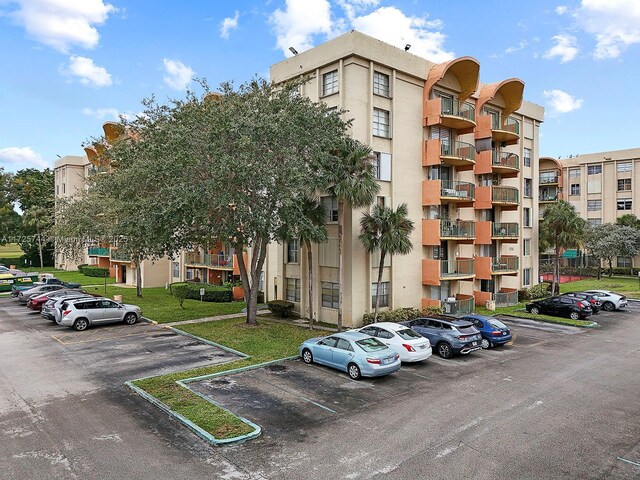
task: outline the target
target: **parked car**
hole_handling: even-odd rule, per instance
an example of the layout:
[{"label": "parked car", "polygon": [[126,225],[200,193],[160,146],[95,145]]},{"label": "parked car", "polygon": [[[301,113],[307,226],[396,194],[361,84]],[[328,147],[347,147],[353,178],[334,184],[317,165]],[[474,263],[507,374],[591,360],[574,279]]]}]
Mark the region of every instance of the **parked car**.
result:
[{"label": "parked car", "polygon": [[33,310],[40,311],[45,303],[50,299],[55,298],[71,295],[76,295],[79,293],[83,294],[87,294],[86,290],[82,289],[73,290],[71,289],[61,289],[48,292],[35,296],[31,297],[27,302],[27,307]]},{"label": "parked car", "polygon": [[106,323],[123,322],[129,325],[135,324],[141,315],[139,306],[123,304],[107,299],[93,299],[83,299],[67,300],[61,304],[61,319],[60,324],[65,326],[72,327],[78,331],[86,330],[89,326]]},{"label": "parked car", "polygon": [[502,346],[511,341],[512,337],[510,329],[502,322],[492,317],[489,317],[476,314],[470,314],[461,318],[461,320],[467,321],[473,324],[476,329],[480,332],[482,338],[481,345],[484,350],[495,346]]},{"label": "parked car", "polygon": [[536,314],[548,314],[554,316],[564,316],[573,319],[583,319],[591,315],[592,310],[588,302],[580,299],[563,296],[554,296],[534,301],[526,305],[526,310],[531,313]]},{"label": "parked car", "polygon": [[568,292],[560,295],[565,296],[573,298],[576,298],[587,301],[590,305],[592,309],[592,313],[595,314],[599,312],[602,308],[602,301],[597,295],[586,292]]},{"label": "parked car", "polygon": [[399,354],[394,350],[388,347],[379,340],[368,335],[354,331],[348,331],[331,335],[326,337],[311,338],[302,343],[299,349],[299,354],[305,363],[310,364],[314,362],[347,372],[352,379],[357,380],[363,377],[373,377],[386,375],[397,371],[400,367],[401,363]]},{"label": "parked car", "polygon": [[618,309],[626,308],[628,304],[626,296],[616,293],[612,291],[604,290],[589,290],[584,293],[597,295],[602,302],[602,308],[606,311],[612,311]]},{"label": "parked car", "polygon": [[376,338],[397,352],[400,356],[401,362],[415,362],[425,360],[431,356],[432,352],[431,345],[428,339],[407,327],[398,323],[390,322],[379,322],[368,325],[357,330],[357,331]]},{"label": "parked car", "polygon": [[17,299],[20,303],[24,303],[26,304],[31,297],[34,297],[47,292],[64,289],[65,287],[61,285],[45,285],[33,287],[27,290],[23,290],[18,293]]},{"label": "parked car", "polygon": [[481,336],[478,330],[470,322],[462,320],[450,320],[430,318],[418,318],[400,323],[414,330],[421,335],[429,339],[432,346],[442,358],[450,358],[457,354],[467,354],[477,350],[481,349]]},{"label": "parked car", "polygon": [[83,298],[89,299],[96,298],[102,298],[95,295],[78,292],[74,293],[66,293],[60,296],[48,299],[42,306],[40,313],[41,317],[55,322],[60,324],[61,316],[61,311],[60,307],[64,301]]}]

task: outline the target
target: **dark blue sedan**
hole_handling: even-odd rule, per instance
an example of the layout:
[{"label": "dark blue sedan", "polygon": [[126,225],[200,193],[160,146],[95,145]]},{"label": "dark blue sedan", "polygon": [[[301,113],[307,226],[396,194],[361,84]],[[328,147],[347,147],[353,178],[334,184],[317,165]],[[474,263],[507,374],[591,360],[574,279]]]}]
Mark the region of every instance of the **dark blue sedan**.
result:
[{"label": "dark blue sedan", "polygon": [[487,349],[496,346],[500,346],[505,344],[512,340],[512,335],[509,328],[503,323],[495,318],[474,314],[470,314],[460,319],[471,322],[479,331],[482,337],[482,348]]}]

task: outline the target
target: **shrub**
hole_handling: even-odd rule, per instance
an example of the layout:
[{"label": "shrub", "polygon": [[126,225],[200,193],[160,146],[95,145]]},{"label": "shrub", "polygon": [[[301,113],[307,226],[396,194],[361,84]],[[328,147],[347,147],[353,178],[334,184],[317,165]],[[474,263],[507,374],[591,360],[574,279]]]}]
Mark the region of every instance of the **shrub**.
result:
[{"label": "shrub", "polygon": [[169,287],[170,294],[174,295],[177,288],[185,287],[185,299],[201,300],[200,289],[204,287],[205,291],[202,300],[206,302],[231,302],[233,299],[231,290],[223,287],[205,284],[197,284],[190,281],[185,282],[178,282],[170,284]]},{"label": "shrub", "polygon": [[176,298],[179,302],[181,308],[185,308],[183,306],[184,301],[187,297],[188,290],[188,286],[185,284],[179,284],[172,287],[172,293]]},{"label": "shrub", "polygon": [[527,288],[523,288],[525,289],[518,290],[518,302],[521,302],[526,301],[531,299],[531,294],[529,289]]},{"label": "shrub", "polygon": [[83,268],[89,266],[88,264],[81,264],[77,266],[78,271],[81,273],[83,273]]},{"label": "shrub", "polygon": [[267,302],[269,310],[278,317],[282,318],[286,318],[291,316],[294,306],[295,305],[291,302],[283,300],[275,300]]},{"label": "shrub", "polygon": [[550,291],[551,287],[551,284],[547,282],[543,282],[539,284],[532,287],[528,290],[529,298],[534,299],[543,298],[549,296]]},{"label": "shrub", "polygon": [[[400,322],[421,317],[429,317],[443,314],[443,309],[440,307],[429,307],[422,309],[414,308],[408,307],[410,308],[402,308],[394,310],[384,310],[378,312],[378,322]],[[366,325],[374,322],[374,312],[363,314],[363,324]]]},{"label": "shrub", "polygon": [[109,276],[109,269],[104,267],[90,266],[84,266],[82,272],[85,276],[93,277],[104,278]]}]

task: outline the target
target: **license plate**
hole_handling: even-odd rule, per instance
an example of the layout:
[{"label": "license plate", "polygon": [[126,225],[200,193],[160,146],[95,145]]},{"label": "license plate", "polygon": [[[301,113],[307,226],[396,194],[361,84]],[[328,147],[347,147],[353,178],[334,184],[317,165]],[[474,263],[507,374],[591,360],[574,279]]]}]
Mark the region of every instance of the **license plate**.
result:
[{"label": "license plate", "polygon": [[425,349],[426,348],[426,344],[422,344],[424,345],[420,345],[420,349]]},{"label": "license plate", "polygon": [[476,341],[472,342],[472,346],[477,346],[478,342],[474,342]]},{"label": "license plate", "polygon": [[391,357],[383,359],[383,364],[388,364],[392,363],[393,359],[393,357]]}]

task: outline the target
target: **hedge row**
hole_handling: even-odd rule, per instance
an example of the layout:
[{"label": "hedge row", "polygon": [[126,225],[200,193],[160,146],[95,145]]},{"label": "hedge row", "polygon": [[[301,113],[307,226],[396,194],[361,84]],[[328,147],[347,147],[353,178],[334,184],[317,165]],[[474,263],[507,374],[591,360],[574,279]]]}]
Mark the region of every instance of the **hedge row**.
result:
[{"label": "hedge row", "polygon": [[[597,277],[599,267],[560,267],[560,274],[563,275],[576,276],[593,277]],[[613,275],[631,275],[636,276],[639,270],[638,268],[622,267],[613,267],[612,270]],[[548,265],[541,266],[541,273],[553,273],[553,268]],[[608,266],[600,268],[601,275],[608,275],[609,271]]]},{"label": "hedge row", "polygon": [[206,302],[229,302],[233,301],[232,289],[223,287],[204,284],[200,284],[188,282],[189,283],[179,283],[170,285],[174,289],[179,286],[186,286],[186,299],[201,300],[200,289],[204,288],[204,293],[202,300]]},{"label": "hedge row", "polygon": [[87,276],[92,277],[104,278],[109,276],[109,269],[104,267],[90,266],[84,266],[82,269],[82,273]]},{"label": "hedge row", "polygon": [[[427,307],[422,309],[414,308],[404,308],[393,310],[387,310],[379,311],[377,321],[380,322],[399,322],[421,317],[430,317],[443,314],[443,309],[440,307]],[[363,314],[363,324],[366,325],[374,322],[374,312],[370,313]]]},{"label": "hedge row", "polygon": [[24,256],[19,257],[5,258],[0,258],[0,264],[4,265],[8,267],[12,265],[20,266],[24,264]]}]

